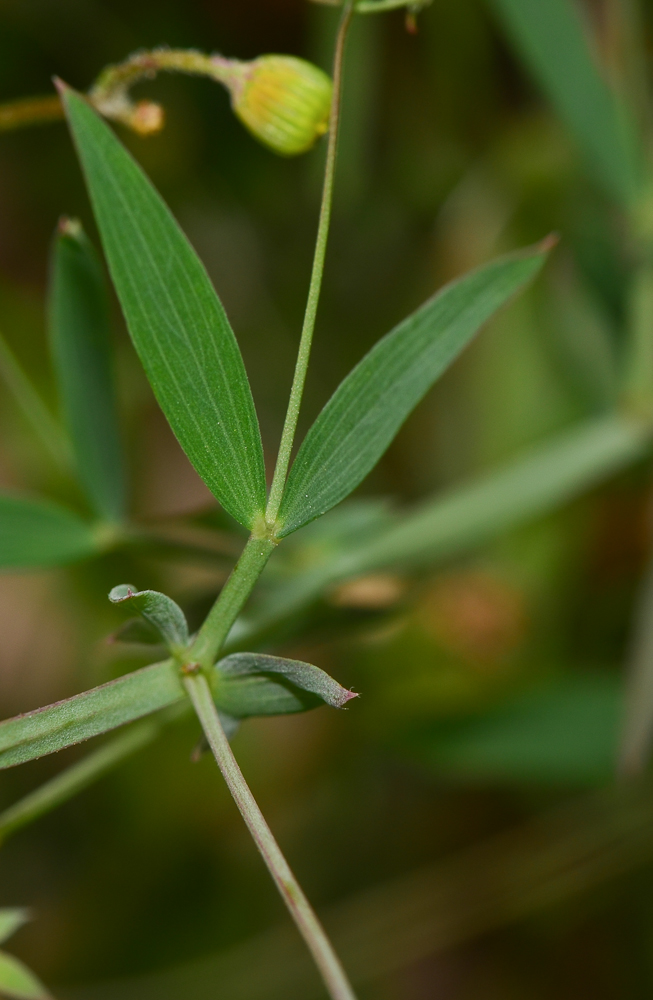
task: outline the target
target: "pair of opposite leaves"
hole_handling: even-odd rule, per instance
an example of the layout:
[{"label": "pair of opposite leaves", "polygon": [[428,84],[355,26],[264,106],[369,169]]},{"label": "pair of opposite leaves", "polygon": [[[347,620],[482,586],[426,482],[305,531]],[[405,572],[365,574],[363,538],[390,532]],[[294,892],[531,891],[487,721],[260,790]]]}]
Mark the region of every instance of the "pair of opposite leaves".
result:
[{"label": "pair of opposite leaves", "polygon": [[[265,515],[266,485],[260,432],[244,364],[232,328],[199,258],[145,174],[83,97],[65,86],[61,94],[85,176],[110,271],[132,338],[159,403],[177,437],[200,476],[226,510],[249,530]],[[276,537],[281,538],[329,510],[352,492],[375,465],[410,412],[484,322],[540,269],[552,242],[546,241],[535,247],[497,260],[446,287],[378,342],[340,385],[309,431],[291,468],[277,519]]]}]

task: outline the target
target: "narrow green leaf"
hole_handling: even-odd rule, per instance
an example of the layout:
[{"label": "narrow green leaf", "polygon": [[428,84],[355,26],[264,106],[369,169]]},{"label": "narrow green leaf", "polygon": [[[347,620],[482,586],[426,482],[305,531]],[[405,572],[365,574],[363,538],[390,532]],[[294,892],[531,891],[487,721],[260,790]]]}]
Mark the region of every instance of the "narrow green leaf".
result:
[{"label": "narrow green leaf", "polygon": [[79,222],[62,218],[54,240],[51,262],[49,314],[50,341],[56,375],[66,423],[73,443],[78,475],[97,514],[110,521],[121,521],[125,512],[125,487],[123,461],[112,378],[108,296],[100,263]]},{"label": "narrow green leaf", "polygon": [[139,617],[128,619],[107,637],[107,643],[118,643],[148,645],[162,645],[161,635],[157,629],[144,619]]},{"label": "narrow green leaf", "polygon": [[327,552],[324,561],[272,588],[258,617],[249,621],[238,637],[238,643],[251,642],[253,637],[314,601],[332,585],[368,572],[386,568],[428,566],[471,550],[502,533],[547,513],[642,457],[650,449],[651,431],[645,423],[613,415],[587,421],[529,450],[511,462],[469,483],[446,490],[388,524],[358,544],[351,541],[337,553]]},{"label": "narrow green leaf", "polygon": [[221,304],[198,257],[157,192],[138,165],[82,96],[63,86],[62,95],[92,201],[109,267],[133,341],[164,413],[195,468],[223,506],[240,522],[249,528],[265,510],[266,490],[261,440],[254,405],[238,345]]},{"label": "narrow green leaf", "polygon": [[291,469],[279,512],[280,538],[324,513],[347,496],[364,478],[378,461],[411,411],[488,318],[538,272],[546,258],[552,242],[546,241],[533,249],[506,256],[448,285],[377,343],[340,385],[308,432]]},{"label": "narrow green leaf", "polygon": [[0,568],[18,568],[47,567],[63,565],[88,557],[100,550],[100,540],[92,527],[72,512],[53,503],[0,493]]},{"label": "narrow green leaf", "polygon": [[120,726],[175,703],[186,696],[176,667],[171,659],[141,669],[78,695],[0,723],[0,768],[11,767],[62,749]]},{"label": "narrow green leaf", "polygon": [[583,23],[579,5],[573,0],[490,0],[527,66],[578,143],[589,169],[610,196],[628,207],[633,203],[643,178],[642,159],[632,121],[604,80],[590,44],[588,26]]},{"label": "narrow green leaf", "polygon": [[0,995],[15,1000],[47,1000],[51,996],[44,986],[32,972],[20,961],[4,952],[0,952]]},{"label": "narrow green leaf", "polygon": [[5,941],[29,920],[29,914],[27,910],[23,908],[2,908],[0,911],[0,943]]},{"label": "narrow green leaf", "polygon": [[[118,735],[108,740],[101,746],[16,802],[0,813],[0,839],[3,843],[6,838],[24,826],[34,821],[79,793],[112,769],[133,753],[152,742],[162,731],[161,715],[154,719],[148,719],[129,727]],[[2,940],[2,914],[7,913],[24,913],[24,911],[0,911],[0,940]]]},{"label": "narrow green leaf", "polygon": [[619,724],[623,707],[623,683],[618,675],[590,673],[563,677],[547,685],[526,693],[482,716],[449,726],[434,727],[428,732],[409,737],[409,744],[420,759],[425,760],[439,772],[473,781],[545,783],[550,784],[593,784],[608,781],[614,772]]},{"label": "narrow green leaf", "polygon": [[128,601],[135,606],[145,619],[156,628],[168,646],[172,649],[177,649],[187,647],[189,640],[188,625],[182,609],[167,595],[152,590],[140,591],[128,584],[114,586],[109,595],[109,599],[114,603],[122,603]]},{"label": "narrow green leaf", "polygon": [[214,672],[213,689],[217,708],[236,718],[255,716],[286,714],[303,711],[326,704],[339,709],[357,695],[343,687],[322,670],[307,663],[257,653],[235,653],[218,662]]},{"label": "narrow green leaf", "polygon": [[501,533],[552,510],[643,456],[651,446],[651,429],[644,423],[614,415],[595,419],[568,431],[555,440],[532,448],[518,461],[499,469],[476,482],[453,489],[424,504],[375,539],[342,557],[341,572],[348,563],[351,572],[364,572],[385,566],[423,565],[467,551]]}]

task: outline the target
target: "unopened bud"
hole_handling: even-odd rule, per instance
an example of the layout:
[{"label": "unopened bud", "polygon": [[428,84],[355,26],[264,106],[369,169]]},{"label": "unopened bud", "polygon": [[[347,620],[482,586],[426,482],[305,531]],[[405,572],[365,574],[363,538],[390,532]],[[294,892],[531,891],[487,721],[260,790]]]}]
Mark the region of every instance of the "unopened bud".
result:
[{"label": "unopened bud", "polygon": [[289,156],[302,153],[310,149],[318,138],[327,132],[332,96],[332,81],[321,69],[306,61],[295,57],[282,55],[265,55],[249,63],[244,63],[213,57],[219,77],[231,92],[233,108],[237,115],[255,137],[279,154]]}]

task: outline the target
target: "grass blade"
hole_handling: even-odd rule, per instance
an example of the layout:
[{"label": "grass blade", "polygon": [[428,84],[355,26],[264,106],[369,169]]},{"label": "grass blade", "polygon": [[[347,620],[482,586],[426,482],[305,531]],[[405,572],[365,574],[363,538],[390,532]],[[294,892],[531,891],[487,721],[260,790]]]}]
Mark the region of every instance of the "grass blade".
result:
[{"label": "grass blade", "polygon": [[578,143],[589,169],[610,196],[628,208],[635,200],[643,178],[642,162],[632,121],[604,80],[591,48],[587,26],[583,23],[578,5],[570,0],[490,0],[529,69]]},{"label": "grass blade", "polygon": [[161,407],[193,465],[225,509],[248,528],[265,509],[266,491],[261,439],[252,397],[239,348],[225,313],[200,260],[146,175],[81,95],[63,87],[63,98],[91,197],[110,271],[134,342]]},{"label": "grass blade", "polygon": [[447,286],[376,344],[340,385],[308,432],[290,472],[279,511],[280,537],[285,536],[329,510],[347,496],[374,467],[407,417],[428,390],[491,315],[538,272],[552,244],[546,241],[534,249],[503,257]]},{"label": "grass blade", "polygon": [[11,767],[57,751],[103,733],[173,704],[185,696],[177,668],[171,659],[138,670],[78,695],[0,723],[0,768]]},{"label": "grass blade", "polygon": [[101,547],[101,540],[94,528],[71,511],[48,501],[37,500],[0,493],[0,569],[63,566],[97,553]]},{"label": "grass blade", "polygon": [[109,303],[100,261],[78,222],[64,219],[60,224],[52,247],[49,314],[50,341],[59,390],[67,426],[73,443],[78,476],[95,511],[108,521],[122,521],[126,504],[123,460],[113,386],[109,323]]}]

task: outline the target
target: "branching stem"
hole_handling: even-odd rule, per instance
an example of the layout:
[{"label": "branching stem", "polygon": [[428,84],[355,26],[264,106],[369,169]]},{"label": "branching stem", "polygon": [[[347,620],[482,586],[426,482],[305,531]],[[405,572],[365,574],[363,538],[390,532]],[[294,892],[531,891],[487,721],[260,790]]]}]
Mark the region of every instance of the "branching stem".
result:
[{"label": "branching stem", "polygon": [[230,791],[283,899],[308,947],[319,969],[332,1000],[355,1000],[355,995],[339,960],[322,926],[281,851],[237,763],[221,724],[206,677],[201,673],[184,677],[184,682],[209,744]]},{"label": "branching stem", "polygon": [[306,307],[294,376],[276,464],[266,512],[266,519],[269,525],[275,525],[287,476],[307,372],[323,275],[331,215],[340,115],[344,53],[347,34],[353,13],[353,0],[345,4],[337,36],[333,68],[333,93],[323,189],[314,257]]}]

